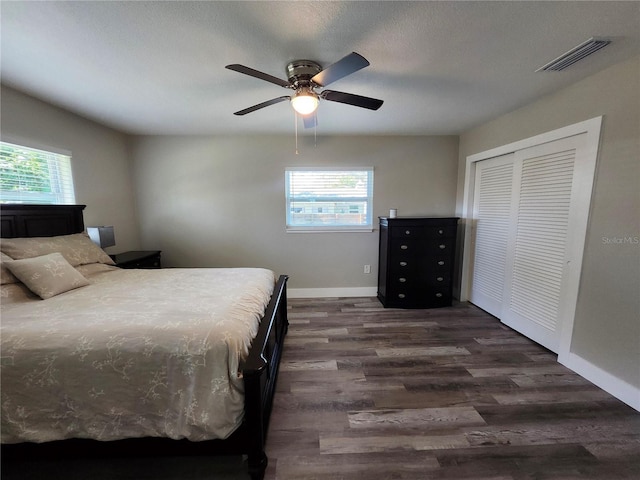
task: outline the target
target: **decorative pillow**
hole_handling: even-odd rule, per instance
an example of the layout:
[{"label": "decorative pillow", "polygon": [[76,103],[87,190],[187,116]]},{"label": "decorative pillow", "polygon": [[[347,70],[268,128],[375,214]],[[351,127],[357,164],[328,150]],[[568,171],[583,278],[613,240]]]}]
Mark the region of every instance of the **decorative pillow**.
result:
[{"label": "decorative pillow", "polygon": [[11,272],[10,270],[6,268],[5,262],[13,261],[10,257],[3,253],[0,253],[0,284],[2,285],[9,284],[18,283],[19,281]]},{"label": "decorative pillow", "polygon": [[84,286],[89,285],[89,281],[66,261],[62,254],[56,252],[38,257],[12,261],[6,263],[7,268],[33,292],[43,299],[47,299],[70,290]]},{"label": "decorative pillow", "polygon": [[78,233],[69,235],[50,237],[16,238],[2,239],[0,246],[1,252],[16,260],[36,257],[56,252],[61,253],[68,262],[73,266],[95,263],[102,263],[110,265],[115,264],[111,258],[99,247],[92,241],[86,233]]}]

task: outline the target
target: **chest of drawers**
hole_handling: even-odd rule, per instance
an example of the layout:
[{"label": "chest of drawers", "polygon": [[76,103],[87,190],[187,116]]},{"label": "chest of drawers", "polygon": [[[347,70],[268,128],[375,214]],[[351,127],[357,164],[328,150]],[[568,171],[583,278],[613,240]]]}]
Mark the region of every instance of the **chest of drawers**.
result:
[{"label": "chest of drawers", "polygon": [[396,218],[380,217],[379,271],[378,278],[378,298],[385,307],[404,308],[429,308],[449,306],[452,301],[452,278],[458,218],[442,218],[400,217]]}]

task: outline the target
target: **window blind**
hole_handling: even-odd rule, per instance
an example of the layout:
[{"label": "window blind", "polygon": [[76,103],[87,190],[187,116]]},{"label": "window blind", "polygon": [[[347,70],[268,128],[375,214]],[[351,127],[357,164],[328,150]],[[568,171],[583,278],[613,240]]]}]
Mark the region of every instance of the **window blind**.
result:
[{"label": "window blind", "polygon": [[372,226],[373,168],[327,169],[290,168],[285,171],[286,203],[286,225],[288,231],[297,231],[371,230]]},{"label": "window blind", "polygon": [[71,156],[37,149],[4,142],[0,142],[0,203],[74,204],[75,199],[71,166]]}]

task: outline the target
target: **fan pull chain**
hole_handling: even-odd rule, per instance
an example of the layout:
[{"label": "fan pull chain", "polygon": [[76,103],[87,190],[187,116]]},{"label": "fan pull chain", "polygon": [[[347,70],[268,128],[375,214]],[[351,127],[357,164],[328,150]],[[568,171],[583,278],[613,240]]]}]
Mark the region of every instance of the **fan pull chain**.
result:
[{"label": "fan pull chain", "polygon": [[295,134],[295,154],[297,155],[299,154],[298,147],[298,116],[296,111],[294,109],[294,114]]}]

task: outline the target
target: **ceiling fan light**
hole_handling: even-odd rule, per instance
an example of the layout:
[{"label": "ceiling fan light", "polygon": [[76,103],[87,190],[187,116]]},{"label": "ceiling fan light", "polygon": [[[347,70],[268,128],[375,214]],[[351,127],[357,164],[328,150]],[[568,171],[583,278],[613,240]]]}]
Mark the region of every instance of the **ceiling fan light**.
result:
[{"label": "ceiling fan light", "polygon": [[296,93],[291,99],[291,104],[295,111],[301,115],[307,115],[313,113],[317,108],[319,103],[318,96],[314,92],[303,90]]}]

